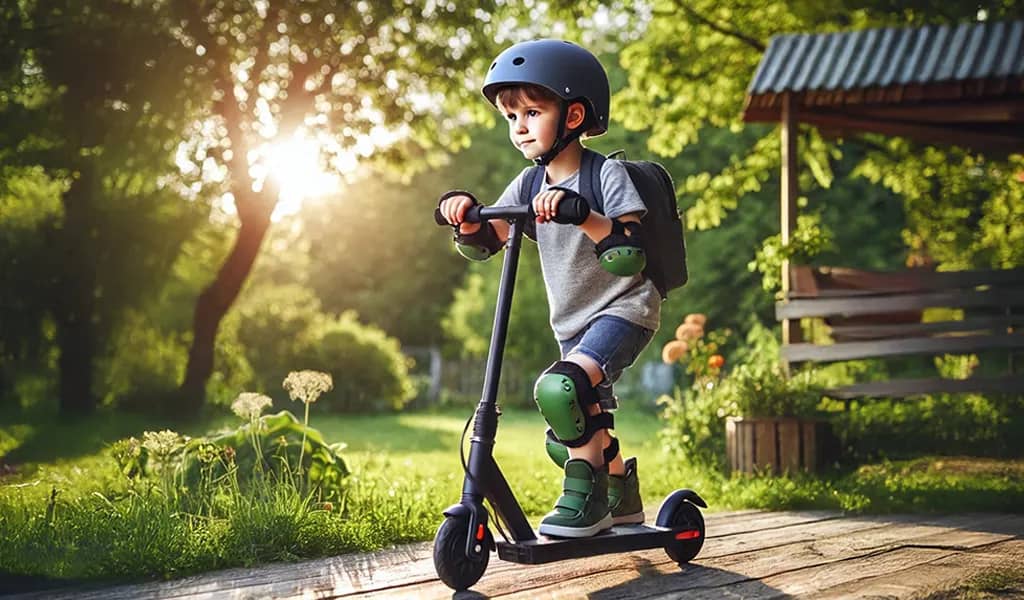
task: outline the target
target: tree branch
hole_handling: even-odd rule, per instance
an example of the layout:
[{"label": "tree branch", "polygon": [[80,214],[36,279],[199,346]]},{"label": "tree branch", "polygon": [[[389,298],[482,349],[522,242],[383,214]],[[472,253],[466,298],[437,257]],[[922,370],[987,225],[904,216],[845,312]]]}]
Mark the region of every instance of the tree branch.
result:
[{"label": "tree branch", "polygon": [[767,47],[760,41],[737,30],[715,22],[700,14],[694,9],[684,2],[678,2],[681,9],[693,19],[715,31],[727,36],[732,37],[763,53]]}]

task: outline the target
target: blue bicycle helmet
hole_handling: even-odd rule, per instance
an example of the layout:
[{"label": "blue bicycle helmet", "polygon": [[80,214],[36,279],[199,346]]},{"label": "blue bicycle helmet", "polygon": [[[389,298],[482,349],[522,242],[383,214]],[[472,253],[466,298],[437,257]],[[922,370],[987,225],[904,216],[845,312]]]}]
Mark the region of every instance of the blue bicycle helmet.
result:
[{"label": "blue bicycle helmet", "polygon": [[[559,134],[554,146],[547,154],[535,160],[540,164],[546,164],[569,143],[584,134],[593,137],[604,133],[608,130],[610,95],[610,89],[606,72],[596,57],[584,48],[568,41],[546,39],[518,43],[503,51],[490,66],[481,91],[491,104],[496,104],[496,95],[501,88],[513,85],[535,85],[547,89],[562,100],[562,115]],[[570,102],[581,101],[587,107],[588,119],[587,129],[580,128],[563,137],[564,111]]]}]

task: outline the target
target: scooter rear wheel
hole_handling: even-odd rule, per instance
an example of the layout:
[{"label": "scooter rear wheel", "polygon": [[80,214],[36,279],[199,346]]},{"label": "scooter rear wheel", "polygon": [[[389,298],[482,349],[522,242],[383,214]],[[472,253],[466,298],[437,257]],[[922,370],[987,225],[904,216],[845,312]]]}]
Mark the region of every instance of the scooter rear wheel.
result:
[{"label": "scooter rear wheel", "polygon": [[671,515],[668,523],[658,523],[659,525],[673,529],[677,531],[674,541],[666,545],[665,549],[670,558],[682,565],[696,557],[702,548],[705,535],[705,524],[700,509],[688,500],[678,503]]},{"label": "scooter rear wheel", "polygon": [[481,543],[485,549],[480,560],[472,560],[464,554],[468,531],[468,522],[463,518],[449,515],[441,524],[434,538],[433,557],[436,571],[441,581],[454,590],[464,591],[477,582],[482,576],[489,562],[490,549],[493,545],[493,539],[490,531],[485,529],[485,536]]}]

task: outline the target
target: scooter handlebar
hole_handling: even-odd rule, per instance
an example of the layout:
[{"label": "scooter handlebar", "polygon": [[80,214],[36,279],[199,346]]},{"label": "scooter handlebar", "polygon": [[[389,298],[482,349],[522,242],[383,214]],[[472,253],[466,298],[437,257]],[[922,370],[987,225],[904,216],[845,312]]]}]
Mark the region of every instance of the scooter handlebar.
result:
[{"label": "scooter handlebar", "polygon": [[[528,218],[532,219],[537,218],[531,204],[526,205],[504,206],[486,206],[478,205],[470,207],[465,214],[465,222],[476,223],[497,219],[503,219],[507,220]],[[581,217],[589,212],[589,208],[582,197],[577,196],[572,198],[567,198],[559,203],[555,222],[569,223],[579,221]],[[434,218],[437,225],[442,226],[450,226],[438,208],[434,210]]]}]

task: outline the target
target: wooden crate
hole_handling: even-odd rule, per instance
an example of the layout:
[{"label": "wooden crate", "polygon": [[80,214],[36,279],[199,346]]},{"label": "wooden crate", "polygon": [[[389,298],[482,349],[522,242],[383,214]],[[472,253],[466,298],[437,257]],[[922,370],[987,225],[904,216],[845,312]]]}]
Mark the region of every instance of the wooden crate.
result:
[{"label": "wooden crate", "polygon": [[805,419],[785,417],[771,418],[754,418],[728,417],[726,424],[726,444],[730,469],[735,472],[750,473],[768,471],[774,474],[799,471],[816,472],[824,466],[824,448],[829,431],[827,422],[815,419]]}]

